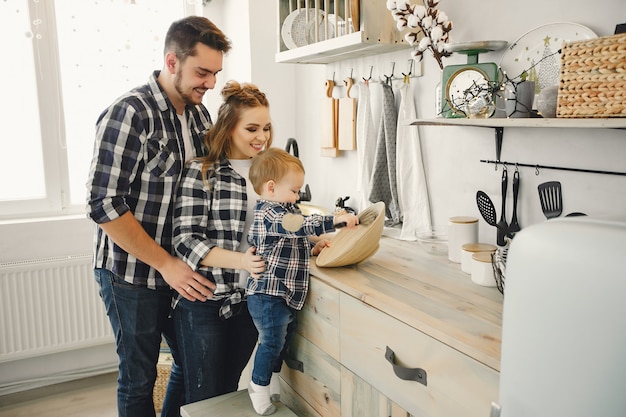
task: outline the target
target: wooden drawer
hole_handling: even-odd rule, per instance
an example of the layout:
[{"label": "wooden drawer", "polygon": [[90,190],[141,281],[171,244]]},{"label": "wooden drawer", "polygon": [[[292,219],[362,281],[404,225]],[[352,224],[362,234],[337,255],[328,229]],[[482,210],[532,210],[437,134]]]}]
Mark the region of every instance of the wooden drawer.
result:
[{"label": "wooden drawer", "polygon": [[287,366],[283,366],[281,374],[286,388],[282,390],[285,394],[283,399],[300,417],[340,416],[340,378],[341,374],[339,361],[340,353],[339,330],[339,291],[328,285],[312,277],[306,303],[298,315],[298,331],[290,348],[289,357],[286,361]]},{"label": "wooden drawer", "polygon": [[307,339],[333,358],[338,361],[340,356],[339,309],[339,291],[311,276],[309,292],[303,309],[298,313],[298,333]]},{"label": "wooden drawer", "polygon": [[301,363],[302,369],[295,369],[282,365],[281,376],[289,390],[295,391],[284,399],[281,391],[281,400],[300,417],[315,416],[340,417],[341,368],[339,362],[300,335],[296,335],[290,348],[290,361],[295,361]]},{"label": "wooden drawer", "polygon": [[[489,416],[491,401],[497,401],[499,377],[498,372],[419,331],[381,312],[346,294],[340,295],[341,334],[341,361],[343,365],[359,376],[397,404],[416,416],[440,417],[447,416]],[[394,372],[392,364],[384,357],[388,346],[395,354],[394,364],[408,368],[422,368],[426,373],[426,385],[413,381],[401,380]]]}]

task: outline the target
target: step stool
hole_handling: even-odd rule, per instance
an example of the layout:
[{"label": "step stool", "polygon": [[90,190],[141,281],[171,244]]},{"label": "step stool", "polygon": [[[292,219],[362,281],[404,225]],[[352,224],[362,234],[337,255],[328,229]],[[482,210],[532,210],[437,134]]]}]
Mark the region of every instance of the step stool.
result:
[{"label": "step stool", "polygon": [[[181,417],[258,417],[252,406],[247,390],[242,390],[235,392],[193,403],[181,407]],[[276,412],[270,416],[274,417],[298,417],[292,411],[283,404],[279,402],[273,402],[276,408]]]}]

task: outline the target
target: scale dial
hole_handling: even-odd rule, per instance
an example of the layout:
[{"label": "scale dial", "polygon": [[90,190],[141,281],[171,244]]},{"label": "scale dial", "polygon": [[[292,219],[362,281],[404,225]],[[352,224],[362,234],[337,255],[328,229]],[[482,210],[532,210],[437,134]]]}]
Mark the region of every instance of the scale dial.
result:
[{"label": "scale dial", "polygon": [[485,72],[477,68],[470,67],[466,67],[458,70],[451,75],[445,88],[445,97],[447,102],[453,110],[462,113],[462,108],[470,99],[475,98],[480,94],[477,93],[488,91],[489,87],[489,78]]}]

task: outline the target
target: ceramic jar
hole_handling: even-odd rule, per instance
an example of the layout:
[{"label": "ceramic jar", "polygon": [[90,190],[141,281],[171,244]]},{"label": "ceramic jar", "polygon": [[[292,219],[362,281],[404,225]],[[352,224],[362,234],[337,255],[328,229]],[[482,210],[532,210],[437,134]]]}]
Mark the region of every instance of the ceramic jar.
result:
[{"label": "ceramic jar", "polygon": [[467,243],[462,245],[461,266],[462,271],[470,275],[472,271],[473,260],[472,256],[476,253],[483,252],[495,253],[497,247],[494,245],[482,243]]},{"label": "ceramic jar", "polygon": [[472,255],[472,261],[471,280],[476,284],[488,287],[495,287],[496,285],[495,277],[492,262],[492,252],[477,252]]},{"label": "ceramic jar", "polygon": [[448,257],[451,262],[461,263],[461,255],[462,245],[466,243],[474,243],[478,241],[478,219],[474,217],[464,216],[456,216],[450,218],[448,222]]}]

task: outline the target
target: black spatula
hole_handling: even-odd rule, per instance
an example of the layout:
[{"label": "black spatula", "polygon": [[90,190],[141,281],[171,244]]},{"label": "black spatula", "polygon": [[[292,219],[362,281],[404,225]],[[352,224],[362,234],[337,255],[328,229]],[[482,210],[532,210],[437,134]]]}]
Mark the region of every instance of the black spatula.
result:
[{"label": "black spatula", "polygon": [[557,181],[550,181],[538,185],[538,191],[542,210],[547,219],[555,218],[562,214],[562,198],[561,183]]}]

